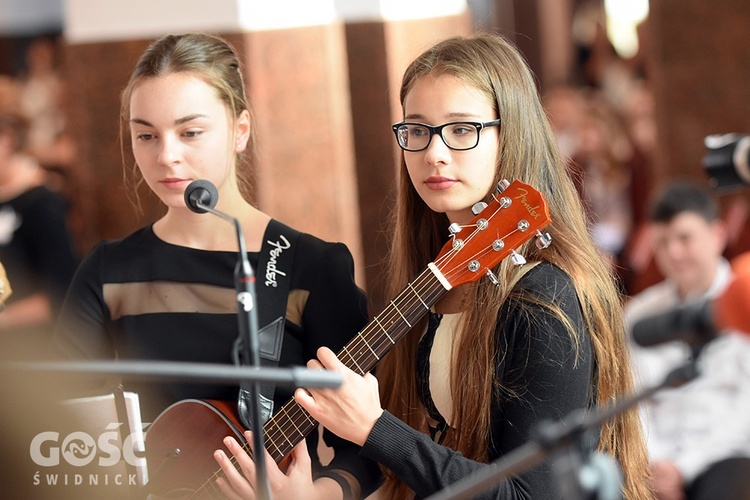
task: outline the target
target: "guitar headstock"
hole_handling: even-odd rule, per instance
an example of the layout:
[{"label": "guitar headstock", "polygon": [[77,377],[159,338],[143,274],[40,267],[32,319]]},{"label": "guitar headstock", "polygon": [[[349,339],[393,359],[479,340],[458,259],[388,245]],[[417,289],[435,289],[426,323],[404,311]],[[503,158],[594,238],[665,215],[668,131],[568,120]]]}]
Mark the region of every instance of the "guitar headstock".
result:
[{"label": "guitar headstock", "polygon": [[549,234],[540,232],[551,222],[548,205],[542,194],[532,187],[519,181],[500,181],[490,204],[478,203],[473,209],[476,216],[469,224],[462,226],[455,223],[450,226],[451,239],[447,242],[433,263],[451,287],[474,281],[486,275],[497,285],[497,279],[490,269],[509,255],[517,265],[525,264],[525,259],[514,250],[532,238],[537,237],[536,245],[540,248],[546,248],[552,242]]}]

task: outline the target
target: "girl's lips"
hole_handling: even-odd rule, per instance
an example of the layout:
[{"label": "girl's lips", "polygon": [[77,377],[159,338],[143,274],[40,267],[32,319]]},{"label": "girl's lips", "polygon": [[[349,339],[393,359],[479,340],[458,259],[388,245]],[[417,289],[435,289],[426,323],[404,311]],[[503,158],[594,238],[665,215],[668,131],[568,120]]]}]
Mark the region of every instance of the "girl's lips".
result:
[{"label": "girl's lips", "polygon": [[438,176],[433,176],[425,179],[425,184],[429,189],[436,190],[442,190],[447,189],[451,187],[459,181],[456,180]]},{"label": "girl's lips", "polygon": [[161,179],[160,183],[166,187],[172,189],[177,189],[184,188],[188,183],[189,185],[190,180],[174,178]]}]

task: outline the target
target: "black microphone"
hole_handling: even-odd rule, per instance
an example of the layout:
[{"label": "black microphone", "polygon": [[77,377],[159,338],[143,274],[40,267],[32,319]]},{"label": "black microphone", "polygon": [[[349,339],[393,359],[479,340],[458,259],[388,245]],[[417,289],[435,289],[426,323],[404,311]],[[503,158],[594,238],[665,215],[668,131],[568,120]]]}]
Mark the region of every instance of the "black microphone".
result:
[{"label": "black microphone", "polygon": [[738,263],[738,275],[732,279],[725,290],[717,297],[696,302],[659,314],[642,319],[633,325],[632,338],[639,345],[647,347],[675,340],[682,340],[695,347],[701,347],[720,335],[730,331],[750,336],[750,271],[739,267]]},{"label": "black microphone", "polygon": [[632,331],[632,337],[635,343],[643,347],[649,347],[677,340],[686,342],[690,345],[699,347],[704,345],[718,336],[717,327],[713,312],[712,302],[708,300],[703,300],[644,318],[633,324]]},{"label": "black microphone", "polygon": [[209,181],[200,179],[192,182],[187,186],[184,195],[184,199],[187,206],[193,212],[202,214],[207,212],[205,207],[214,208],[218,201],[218,191],[215,185]]}]

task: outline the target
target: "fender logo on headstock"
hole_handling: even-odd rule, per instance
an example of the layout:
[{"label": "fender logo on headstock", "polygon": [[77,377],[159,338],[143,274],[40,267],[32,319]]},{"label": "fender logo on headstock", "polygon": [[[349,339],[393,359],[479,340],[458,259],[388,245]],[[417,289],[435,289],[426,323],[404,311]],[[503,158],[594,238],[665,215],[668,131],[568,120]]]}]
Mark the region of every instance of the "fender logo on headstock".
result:
[{"label": "fender logo on headstock", "polygon": [[520,202],[527,210],[531,216],[535,219],[539,219],[543,214],[539,212],[540,205],[532,206],[528,203],[527,198],[529,191],[525,189],[518,187],[519,194],[514,198],[521,201]]}]

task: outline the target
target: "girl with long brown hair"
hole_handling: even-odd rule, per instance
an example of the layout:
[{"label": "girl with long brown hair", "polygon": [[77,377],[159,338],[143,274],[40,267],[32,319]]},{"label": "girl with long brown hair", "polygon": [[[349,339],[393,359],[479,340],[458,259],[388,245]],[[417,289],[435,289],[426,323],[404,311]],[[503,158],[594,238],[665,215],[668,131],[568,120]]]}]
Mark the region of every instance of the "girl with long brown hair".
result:
[{"label": "girl with long brown hair", "polygon": [[[583,208],[560,156],[531,73],[517,49],[501,37],[481,34],[444,40],[420,55],[405,71],[400,94],[404,120],[393,127],[403,152],[394,220],[395,235],[390,258],[391,292],[400,291],[434,258],[448,238],[450,223],[465,224],[474,217],[470,209],[477,201],[488,201],[500,180],[521,180],[542,192],[550,208],[552,245],[542,251],[528,242],[521,249],[528,263],[518,268],[503,260],[494,270],[500,285],[485,280],[452,288],[420,323],[378,364],[377,381],[370,373],[363,377],[346,368],[329,349],[322,348],[308,367],[334,369],[344,374],[345,384],[338,390],[297,390],[295,397],[325,428],[364,447],[361,453],[379,462],[386,475],[383,498],[426,497],[527,443],[542,420],[558,421],[574,411],[608,405],[633,391],[623,324],[621,298],[606,264],[588,234]],[[652,497],[647,485],[647,458],[637,413],[633,409],[602,425],[595,448],[614,457],[622,469],[624,498],[641,500]],[[551,464],[542,464],[507,480],[484,495],[489,498],[552,498],[560,496]]]},{"label": "girl with long brown hair", "polygon": [[[419,56],[405,72],[400,95],[404,120],[392,126],[403,152],[393,222],[395,233],[390,259],[390,290],[394,296],[433,261],[449,238],[448,225],[465,225],[474,218],[471,208],[479,201],[490,201],[500,180],[517,180],[535,187],[547,201],[553,222],[547,228],[553,243],[543,250],[527,242],[520,248],[528,262],[519,268],[504,260],[492,270],[496,278],[452,287],[377,365],[377,378],[350,370],[329,348],[322,347],[307,367],[340,371],[345,381],[339,389],[296,390],[295,400],[326,428],[363,448],[360,454],[379,462],[386,478],[379,497],[397,499],[428,496],[483,468],[529,442],[543,421],[559,421],[572,413],[607,406],[633,391],[620,296],[604,257],[596,249],[587,230],[583,207],[559,153],[531,73],[518,50],[501,37],[481,34],[444,40]],[[623,472],[622,493],[627,500],[649,499],[647,458],[637,412],[633,408],[602,425],[595,443],[581,442],[585,452],[597,450],[614,458]],[[561,493],[553,464],[543,463],[508,479],[482,494],[481,498],[559,498]],[[236,446],[232,451],[248,477],[253,462]],[[252,493],[243,477],[235,473],[231,481],[236,491]]]}]

